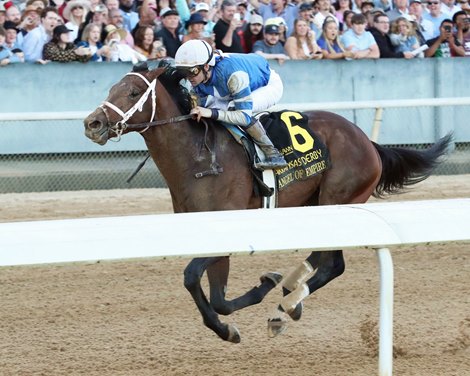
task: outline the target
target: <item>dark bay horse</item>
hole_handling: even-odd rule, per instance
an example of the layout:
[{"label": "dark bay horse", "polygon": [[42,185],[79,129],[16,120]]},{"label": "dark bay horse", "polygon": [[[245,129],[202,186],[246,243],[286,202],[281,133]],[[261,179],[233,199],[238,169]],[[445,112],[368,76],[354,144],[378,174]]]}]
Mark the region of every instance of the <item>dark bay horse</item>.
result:
[{"label": "dark bay horse", "polygon": [[[173,68],[166,67],[149,70],[145,65],[128,74],[111,88],[107,100],[84,120],[85,135],[102,146],[110,139],[133,130],[139,130],[156,165],[166,181],[171,194],[175,213],[261,208],[262,198],[254,194],[253,180],[244,150],[220,124],[199,123],[188,116],[191,106],[191,98],[188,92],[180,83],[181,78]],[[364,203],[372,195],[378,196],[397,193],[408,186],[426,179],[445,153],[451,137],[445,137],[424,152],[397,148],[385,148],[371,141],[358,127],[341,116],[323,111],[307,112],[310,127],[329,149],[331,167],[322,173],[306,180],[296,182],[279,192],[278,207]],[[229,269],[229,257],[195,257],[184,270],[184,284],[192,296],[203,318],[204,323],[222,339],[237,343],[241,337],[235,326],[221,322],[218,315],[228,315],[235,311],[260,302],[283,278],[275,272],[262,275],[260,284],[239,297],[229,301],[226,297]],[[301,300],[343,273],[345,266],[342,250],[323,252],[313,252],[283,283],[284,299],[289,298],[287,313],[295,320],[301,318]],[[205,270],[209,279],[210,298],[206,297],[200,282]],[[205,172],[202,178],[196,178],[195,174]],[[154,126],[145,126],[152,121]],[[213,168],[216,160],[218,169]]]}]

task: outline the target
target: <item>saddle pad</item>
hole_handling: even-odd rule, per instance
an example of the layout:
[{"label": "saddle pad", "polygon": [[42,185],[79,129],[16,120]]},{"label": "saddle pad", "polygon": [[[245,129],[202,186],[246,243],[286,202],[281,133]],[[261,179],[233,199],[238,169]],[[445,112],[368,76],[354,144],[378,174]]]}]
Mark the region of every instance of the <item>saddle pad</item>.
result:
[{"label": "saddle pad", "polygon": [[302,113],[286,110],[278,112],[274,112],[262,115],[260,119],[268,134],[273,143],[283,155],[289,166],[275,170],[276,174],[279,192],[295,181],[305,180],[318,174],[329,168],[330,164],[328,150],[324,144],[308,126],[308,116]]}]

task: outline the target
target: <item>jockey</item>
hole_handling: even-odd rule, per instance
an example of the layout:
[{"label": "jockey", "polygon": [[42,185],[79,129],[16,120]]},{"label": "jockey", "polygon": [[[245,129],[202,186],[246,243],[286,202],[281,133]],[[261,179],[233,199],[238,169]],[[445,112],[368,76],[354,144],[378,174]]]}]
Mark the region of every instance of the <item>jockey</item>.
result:
[{"label": "jockey", "polygon": [[277,103],[281,98],[283,91],[283,85],[279,75],[270,68],[266,59],[256,54],[223,54],[219,51],[213,51],[212,47],[206,42],[201,40],[189,40],[178,48],[175,57],[176,68],[184,77],[188,79],[199,97],[206,98],[205,107],[197,106],[191,110],[191,114],[196,115],[198,121],[203,117],[237,125],[243,127],[265,154],[266,158],[255,166],[260,169],[271,169],[287,166],[282,154],[272,144],[259,120],[253,117],[253,111],[263,111]]}]

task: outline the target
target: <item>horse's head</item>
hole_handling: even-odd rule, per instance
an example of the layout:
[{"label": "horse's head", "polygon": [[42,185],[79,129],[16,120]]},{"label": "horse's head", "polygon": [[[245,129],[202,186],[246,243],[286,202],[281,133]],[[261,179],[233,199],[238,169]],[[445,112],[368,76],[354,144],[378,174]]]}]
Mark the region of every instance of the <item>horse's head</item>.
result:
[{"label": "horse's head", "polygon": [[127,74],[116,84],[112,87],[106,100],[93,112],[84,120],[85,130],[85,135],[93,141],[101,145],[105,145],[108,139],[119,136],[128,132],[128,124],[136,124],[152,122],[156,114],[156,92],[157,78],[166,68],[160,68],[153,70],[148,70],[146,64],[135,67],[133,71]]}]

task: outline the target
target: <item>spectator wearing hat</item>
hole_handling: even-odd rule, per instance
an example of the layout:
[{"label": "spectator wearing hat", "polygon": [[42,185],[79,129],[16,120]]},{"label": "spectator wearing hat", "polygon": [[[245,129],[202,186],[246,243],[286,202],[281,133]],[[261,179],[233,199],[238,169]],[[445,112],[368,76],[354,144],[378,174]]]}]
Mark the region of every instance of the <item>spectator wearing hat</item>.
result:
[{"label": "spectator wearing hat", "polygon": [[354,14],[351,21],[352,27],[341,36],[340,40],[347,51],[351,51],[354,53],[352,59],[365,59],[367,58],[376,59],[380,57],[380,52],[377,43],[371,33],[366,30],[367,21],[365,15],[361,14]]},{"label": "spectator wearing hat", "polygon": [[105,37],[104,44],[110,47],[110,61],[115,62],[121,61],[124,62],[132,62],[134,65],[140,61],[146,61],[147,59],[145,56],[138,52],[133,48],[128,45],[120,42],[125,38],[127,31],[123,29],[117,29],[115,25],[110,24],[105,27]]},{"label": "spectator wearing hat", "polygon": [[380,58],[402,58],[411,59],[415,57],[410,51],[400,52],[396,52],[389,35],[390,29],[390,21],[387,15],[382,13],[374,15],[374,26],[370,30],[379,48],[380,54]]},{"label": "spectator wearing hat", "polygon": [[236,4],[231,0],[223,0],[220,9],[220,18],[214,27],[215,41],[216,48],[224,52],[243,53],[243,47],[242,47],[240,35],[238,31],[242,32],[241,28],[243,24],[241,20],[234,16],[236,12]]},{"label": "spectator wearing hat", "polygon": [[287,30],[288,32],[286,21],[281,17],[273,17],[275,18],[270,18],[266,20],[265,19],[264,25],[265,27],[269,25],[275,25],[279,27],[280,37],[280,42],[284,45],[287,39]]},{"label": "spectator wearing hat", "polygon": [[37,8],[32,5],[28,5],[25,9],[22,15],[20,24],[18,26],[19,31],[20,29],[19,39],[20,45],[24,37],[27,33],[39,25],[40,21],[40,12]]},{"label": "spectator wearing hat", "polygon": [[22,51],[18,49],[12,49],[8,47],[5,43],[6,37],[6,30],[0,24],[0,66],[4,66],[11,63],[15,63],[24,62],[24,55]]},{"label": "spectator wearing hat", "polygon": [[63,62],[70,62],[74,61],[87,62],[92,56],[90,48],[80,47],[76,47],[71,41],[71,30],[64,25],[58,25],[53,30],[53,35],[51,40],[44,45],[43,56],[44,60],[48,61]]},{"label": "spectator wearing hat", "polygon": [[428,20],[423,18],[423,11],[424,11],[421,0],[411,0],[409,7],[409,14],[413,21],[413,25],[415,26],[416,32],[418,39],[419,44],[423,45],[427,40],[432,39],[434,26],[433,26],[432,22]]},{"label": "spectator wearing hat", "polygon": [[105,46],[101,41],[102,29],[102,24],[92,22],[87,24],[83,30],[81,37],[81,40],[77,43],[77,47],[84,47],[90,49],[91,57],[90,61],[100,62],[110,60],[110,53],[111,51],[109,46]]},{"label": "spectator wearing hat", "polygon": [[[294,28],[294,22],[298,17],[298,7],[292,3],[285,0],[271,0],[267,3],[260,2],[259,0],[252,0],[251,3],[263,18],[265,22],[270,18],[281,17],[283,18],[285,22],[287,27],[286,36],[289,36],[292,32]],[[281,37],[282,35],[282,29],[281,31]]]},{"label": "spectator wearing hat", "polygon": [[109,9],[109,14],[108,25],[112,25],[121,30],[125,35],[121,40],[121,44],[125,44],[132,48],[134,48],[134,39],[131,33],[125,29],[124,20],[122,13],[120,9],[111,9],[110,11]]},{"label": "spectator wearing hat", "polygon": [[162,24],[162,28],[156,34],[156,39],[161,39],[164,47],[166,48],[167,56],[174,58],[177,50],[181,46],[181,42],[179,30],[180,17],[177,11],[173,9],[169,8],[163,8],[160,13],[160,17]]},{"label": "spectator wearing hat", "polygon": [[215,45],[213,38],[206,38],[204,35],[204,27],[207,23],[204,18],[200,13],[193,13],[190,17],[190,19],[186,22],[185,27],[187,34],[183,36],[182,43],[184,43],[189,40],[196,39],[204,40],[210,44],[214,49]]},{"label": "spectator wearing hat", "polygon": [[136,30],[135,37],[135,45],[134,49],[143,55],[148,59],[158,59],[166,57],[166,50],[161,41],[154,39],[154,29],[150,26],[141,26]]},{"label": "spectator wearing hat", "polygon": [[54,28],[58,25],[59,15],[57,9],[53,7],[46,7],[42,12],[40,18],[40,24],[26,35],[23,42],[23,49],[25,56],[25,60],[29,62],[35,62],[44,63],[43,56],[43,49],[45,44],[51,40]]},{"label": "spectator wearing hat", "polygon": [[5,13],[5,21],[10,21],[17,25],[21,22],[21,13],[18,7],[10,2],[7,2],[5,5],[6,12]]},{"label": "spectator wearing hat", "polygon": [[289,57],[294,60],[306,60],[313,59],[317,60],[322,58],[323,56],[320,49],[317,45],[315,33],[309,28],[307,23],[304,20],[298,19],[294,23],[294,31],[285,43],[285,49]]},{"label": "spectator wearing hat", "polygon": [[279,38],[280,33],[278,25],[269,25],[265,27],[263,32],[264,36],[263,40],[256,41],[253,47],[253,52],[260,55],[269,60],[271,59],[275,59],[280,63],[278,64],[283,64],[285,60],[290,60],[289,56],[285,54],[284,46],[280,43]]},{"label": "spectator wearing hat", "polygon": [[365,15],[369,12],[373,10],[374,8],[374,2],[371,0],[366,0],[362,1],[360,8],[361,13]]},{"label": "spectator wearing hat", "polygon": [[90,10],[91,6],[89,0],[70,0],[66,5],[63,11],[63,18],[68,21],[64,24],[70,30],[70,35],[71,41],[75,41],[77,38],[80,25],[85,22],[87,14]]},{"label": "spectator wearing hat", "polygon": [[195,8],[195,12],[201,14],[206,22],[207,22],[205,26],[204,27],[204,37],[209,38],[213,38],[213,29],[215,25],[215,23],[213,20],[215,14],[215,10],[214,8],[210,8],[208,4],[204,2],[200,2],[196,4]]},{"label": "spectator wearing hat", "polygon": [[20,46],[17,40],[17,37],[19,33],[19,29],[17,28],[16,24],[11,21],[5,21],[3,27],[5,31],[5,38],[4,45],[10,49],[11,50],[16,49],[20,49]]},{"label": "spectator wearing hat", "polygon": [[249,53],[253,52],[253,45],[258,41],[263,41],[264,38],[263,33],[263,18],[257,14],[253,14],[250,19],[249,25],[243,32],[241,40],[244,53]]}]

